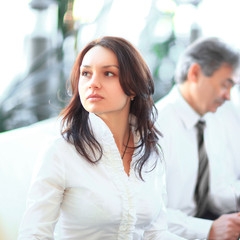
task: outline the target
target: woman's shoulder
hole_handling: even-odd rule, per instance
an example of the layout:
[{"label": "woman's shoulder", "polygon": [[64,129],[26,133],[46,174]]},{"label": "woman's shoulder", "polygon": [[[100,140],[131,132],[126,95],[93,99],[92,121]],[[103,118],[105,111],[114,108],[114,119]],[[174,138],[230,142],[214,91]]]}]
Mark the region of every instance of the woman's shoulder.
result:
[{"label": "woman's shoulder", "polygon": [[49,141],[50,145],[50,146],[55,147],[66,147],[72,144],[64,137],[65,136],[59,135],[54,137]]},{"label": "woman's shoulder", "polygon": [[[46,141],[39,154],[37,157],[36,166],[37,169],[44,169],[40,171],[47,172],[51,170],[51,171],[55,171],[59,170],[59,172],[64,172],[66,167],[66,163],[70,164],[71,166],[71,162],[75,159],[76,159],[80,158],[75,149],[75,147],[61,136],[57,136],[47,140]],[[72,161],[68,160],[71,159]]]},{"label": "woman's shoulder", "polygon": [[41,151],[41,156],[44,155],[60,155],[68,153],[74,149],[74,145],[72,144],[68,141],[62,136],[60,135],[58,135],[46,140],[43,144]]}]

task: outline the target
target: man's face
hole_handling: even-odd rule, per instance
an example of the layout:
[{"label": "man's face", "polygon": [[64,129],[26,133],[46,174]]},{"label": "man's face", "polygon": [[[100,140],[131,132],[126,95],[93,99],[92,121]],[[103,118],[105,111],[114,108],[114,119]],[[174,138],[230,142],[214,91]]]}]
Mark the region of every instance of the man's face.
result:
[{"label": "man's face", "polygon": [[233,69],[229,65],[223,64],[220,68],[213,73],[210,77],[204,75],[201,69],[200,69],[198,77],[198,80],[196,84],[196,96],[195,94],[196,99],[195,100],[198,104],[198,112],[202,115],[203,115],[208,112],[216,112],[217,108],[223,104],[226,100],[230,100],[230,91],[233,86],[235,83],[234,77],[234,73]]}]

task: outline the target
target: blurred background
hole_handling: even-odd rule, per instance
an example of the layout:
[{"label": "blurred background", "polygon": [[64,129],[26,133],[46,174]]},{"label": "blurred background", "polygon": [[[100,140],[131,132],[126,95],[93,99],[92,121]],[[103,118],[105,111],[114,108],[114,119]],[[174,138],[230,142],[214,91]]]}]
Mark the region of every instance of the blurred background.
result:
[{"label": "blurred background", "polygon": [[57,116],[64,104],[66,97],[65,83],[69,77],[73,63],[78,53],[85,44],[91,40],[104,35],[112,35],[124,37],[133,43],[139,50],[148,64],[154,77],[156,88],[154,98],[155,102],[167,93],[173,84],[173,77],[176,63],[180,54],[189,43],[201,36],[218,36],[239,47],[240,43],[239,38],[240,34],[238,29],[240,1],[236,0],[110,0],[18,0],[5,1],[1,3],[0,23],[2,35],[0,45],[1,76],[0,81],[0,132],[18,128],[46,119]]},{"label": "blurred background", "polygon": [[174,73],[176,64],[180,55],[189,43],[202,36],[216,36],[222,38],[238,48],[240,47],[239,15],[240,5],[240,0],[54,0],[2,0],[1,4],[0,25],[1,36],[0,41],[0,152],[0,240],[16,240],[20,222],[25,210],[27,195],[34,166],[40,152],[52,137],[59,133],[59,122],[56,117],[64,106],[67,98],[66,82],[69,77],[75,58],[82,48],[91,40],[106,35],[113,35],[123,37],[133,43],[139,50],[151,70],[155,83],[155,89],[154,100],[156,101],[168,93],[174,82]]}]

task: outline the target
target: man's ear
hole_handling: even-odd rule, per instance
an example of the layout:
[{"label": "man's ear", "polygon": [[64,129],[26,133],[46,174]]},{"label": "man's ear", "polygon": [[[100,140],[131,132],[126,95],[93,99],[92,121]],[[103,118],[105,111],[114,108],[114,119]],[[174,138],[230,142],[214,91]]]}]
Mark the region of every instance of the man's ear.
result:
[{"label": "man's ear", "polygon": [[201,68],[199,64],[195,63],[193,63],[190,67],[188,73],[188,75],[187,76],[190,81],[197,82],[201,71]]}]

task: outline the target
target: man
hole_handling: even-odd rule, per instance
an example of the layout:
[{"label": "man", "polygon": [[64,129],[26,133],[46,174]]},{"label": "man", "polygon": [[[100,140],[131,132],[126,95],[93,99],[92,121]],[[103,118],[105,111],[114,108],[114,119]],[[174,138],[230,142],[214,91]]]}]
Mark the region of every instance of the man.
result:
[{"label": "man", "polygon": [[[208,141],[201,135],[201,130],[204,131],[204,137],[207,133],[208,127],[203,128],[204,115],[209,112],[216,112],[217,108],[222,105],[225,101],[230,99],[230,90],[235,83],[235,73],[239,64],[239,55],[231,48],[217,38],[206,38],[197,41],[188,47],[180,59],[176,73],[176,84],[167,96],[156,103],[159,112],[158,119],[158,128],[163,133],[163,137],[160,141],[166,164],[166,172],[168,197],[169,229],[173,232],[188,239],[214,239],[218,240],[238,239],[240,232],[240,218],[239,213],[226,214],[219,217],[215,220],[203,219],[204,218],[215,218],[209,214],[209,209],[216,214],[219,209],[219,201],[222,202],[231,200],[231,204],[227,203],[233,209],[226,209],[227,212],[236,210],[233,193],[229,196],[229,192],[230,186],[227,185],[228,190],[225,195],[221,196],[220,200],[215,197],[217,183],[220,178],[225,176],[225,170],[221,168],[223,162],[216,158],[218,155],[217,150],[222,144],[217,142],[209,149],[207,143],[202,140]],[[223,204],[220,210],[225,213]],[[220,170],[216,169],[216,165]]]}]

